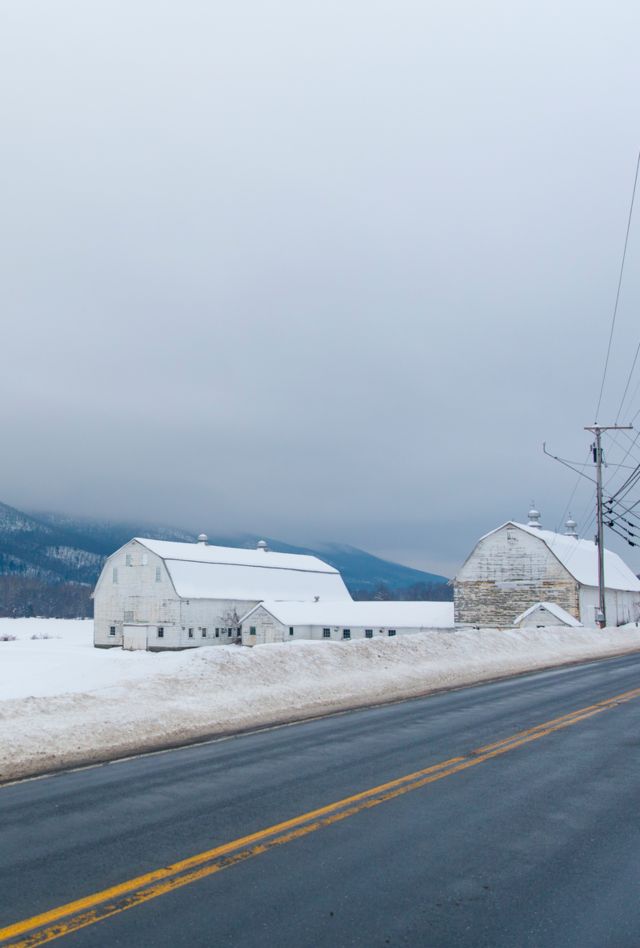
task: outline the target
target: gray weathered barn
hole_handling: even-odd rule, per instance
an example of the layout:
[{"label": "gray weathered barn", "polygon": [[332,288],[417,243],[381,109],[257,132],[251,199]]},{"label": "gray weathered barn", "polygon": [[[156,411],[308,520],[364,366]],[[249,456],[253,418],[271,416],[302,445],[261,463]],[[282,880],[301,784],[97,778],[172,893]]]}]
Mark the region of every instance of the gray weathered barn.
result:
[{"label": "gray weathered barn", "polygon": [[[512,627],[516,618],[538,603],[554,603],[585,626],[594,626],[598,600],[597,548],[594,542],[578,538],[572,520],[566,535],[541,529],[538,510],[530,510],[528,524],[507,522],[480,539],[456,576],[454,582],[455,624],[497,627]],[[616,553],[605,550],[605,571],[607,624],[614,626],[640,618],[640,580]]]}]

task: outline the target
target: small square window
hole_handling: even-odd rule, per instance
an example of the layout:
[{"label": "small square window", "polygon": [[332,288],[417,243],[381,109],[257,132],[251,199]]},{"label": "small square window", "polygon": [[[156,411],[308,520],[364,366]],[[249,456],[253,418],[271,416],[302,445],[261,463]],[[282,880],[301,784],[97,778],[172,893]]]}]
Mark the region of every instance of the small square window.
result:
[{"label": "small square window", "polygon": [[371,629],[366,629],[365,632],[365,637],[368,638],[372,638],[373,636],[373,630]]},{"label": "small square window", "polygon": [[323,628],[323,638],[330,638],[331,636],[331,632],[330,628]]},{"label": "small square window", "polygon": [[351,630],[349,629],[343,629],[343,639],[350,639],[351,637]]},{"label": "small square window", "polygon": [[250,628],[250,635],[256,635],[256,627],[252,626]]},{"label": "small square window", "polygon": [[157,629],[157,637],[159,638],[163,638],[164,636],[164,627],[160,625]]},{"label": "small square window", "polygon": [[389,629],[388,631],[388,635],[389,637],[396,636],[396,630],[394,629]]},{"label": "small square window", "polygon": [[294,627],[289,627],[289,635],[292,636],[294,635]]},{"label": "small square window", "polygon": [[111,636],[115,636],[116,634],[116,626],[110,626],[110,630],[109,633]]},{"label": "small square window", "polygon": [[124,613],[124,622],[127,623],[133,623],[134,621],[134,614],[133,610],[125,610]]}]

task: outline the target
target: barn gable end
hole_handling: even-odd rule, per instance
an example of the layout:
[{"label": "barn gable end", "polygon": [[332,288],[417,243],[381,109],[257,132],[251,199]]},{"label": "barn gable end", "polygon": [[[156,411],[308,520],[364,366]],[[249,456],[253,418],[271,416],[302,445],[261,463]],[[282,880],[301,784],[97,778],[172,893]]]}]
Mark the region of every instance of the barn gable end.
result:
[{"label": "barn gable end", "polygon": [[578,583],[552,552],[541,538],[513,523],[507,523],[480,540],[460,570],[454,582],[454,606],[456,623],[498,627],[511,627],[515,616],[540,601],[556,603],[577,619],[579,615]]}]

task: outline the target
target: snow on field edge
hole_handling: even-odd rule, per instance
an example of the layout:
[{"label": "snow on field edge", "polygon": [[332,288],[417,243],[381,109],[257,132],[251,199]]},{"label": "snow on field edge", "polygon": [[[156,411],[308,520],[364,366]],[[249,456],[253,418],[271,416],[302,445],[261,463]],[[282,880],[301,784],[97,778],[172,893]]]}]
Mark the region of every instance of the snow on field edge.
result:
[{"label": "snow on field edge", "polygon": [[[4,781],[92,761],[105,760],[238,731],[408,697],[533,670],[640,650],[640,629],[634,626],[607,630],[554,628],[500,631],[489,629],[425,633],[385,640],[338,642],[296,642],[247,648],[219,646],[178,653],[150,653],[92,649],[92,623],[55,620],[0,620],[0,638],[10,622],[18,640],[0,642],[0,778]],[[31,639],[38,634],[52,635],[45,639]]]}]

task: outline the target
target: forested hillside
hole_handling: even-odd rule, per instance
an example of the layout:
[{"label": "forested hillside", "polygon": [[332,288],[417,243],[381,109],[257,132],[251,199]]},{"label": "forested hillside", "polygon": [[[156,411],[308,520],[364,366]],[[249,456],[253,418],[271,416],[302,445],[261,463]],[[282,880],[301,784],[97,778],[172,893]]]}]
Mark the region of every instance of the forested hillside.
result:
[{"label": "forested hillside", "polygon": [[[92,615],[90,595],[105,558],[134,536],[190,542],[195,540],[194,534],[161,525],[136,524],[72,518],[49,513],[29,514],[0,503],[0,615],[18,616],[35,615],[66,617]],[[340,570],[351,593],[356,599],[451,599],[451,589],[445,577],[424,572],[381,559],[354,547],[331,543],[302,547],[265,537],[274,551],[306,553],[318,556]],[[260,537],[248,534],[217,536],[211,534],[211,544],[253,548]]]}]

